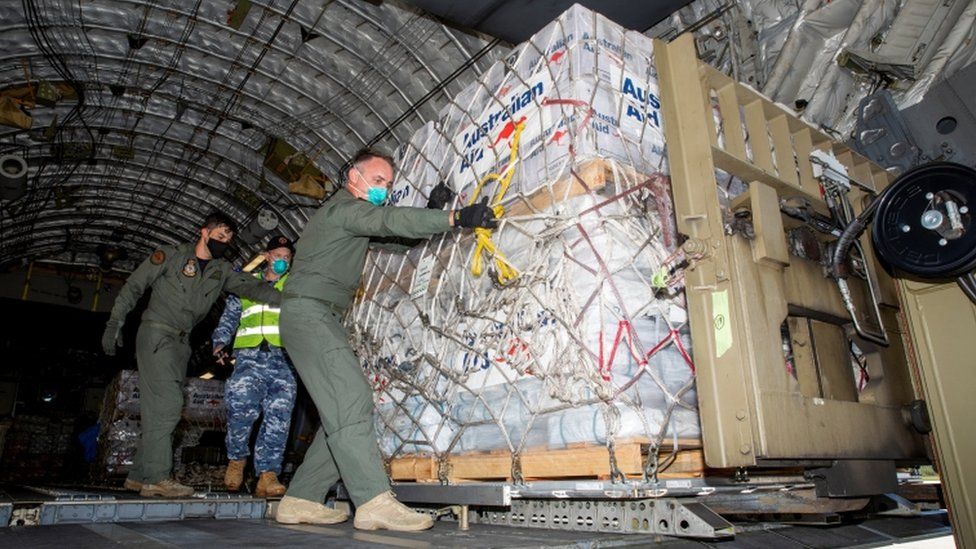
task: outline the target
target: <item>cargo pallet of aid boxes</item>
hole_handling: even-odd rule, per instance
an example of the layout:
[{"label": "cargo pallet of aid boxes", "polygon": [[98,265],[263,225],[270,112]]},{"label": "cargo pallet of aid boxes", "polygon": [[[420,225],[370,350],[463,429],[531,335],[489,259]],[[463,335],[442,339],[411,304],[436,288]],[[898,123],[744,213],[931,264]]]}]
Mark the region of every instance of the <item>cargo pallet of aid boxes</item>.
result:
[{"label": "cargo pallet of aid boxes", "polygon": [[[226,421],[224,402],[224,385],[223,381],[188,378],[183,388],[184,403],[180,420],[174,432],[173,451],[173,472],[177,479],[190,485],[221,484],[226,461],[223,443]],[[141,435],[139,373],[133,370],[123,370],[118,373],[107,389],[100,416],[100,430],[96,462],[93,472],[93,478],[104,480],[127,475],[131,469]]]},{"label": "cargo pallet of aid boxes", "polygon": [[378,437],[393,480],[511,479],[569,477],[619,478],[641,475],[701,475],[700,433],[682,274],[686,262],[675,227],[664,148],[663,123],[651,39],[576,5],[498,62],[461,93],[401,149],[391,201],[397,206],[424,206],[430,189],[442,180],[457,192],[455,208],[487,197],[502,216],[502,226],[489,233],[452,232],[403,253],[372,251],[364,269],[362,293],[346,317],[353,343],[375,392]]}]

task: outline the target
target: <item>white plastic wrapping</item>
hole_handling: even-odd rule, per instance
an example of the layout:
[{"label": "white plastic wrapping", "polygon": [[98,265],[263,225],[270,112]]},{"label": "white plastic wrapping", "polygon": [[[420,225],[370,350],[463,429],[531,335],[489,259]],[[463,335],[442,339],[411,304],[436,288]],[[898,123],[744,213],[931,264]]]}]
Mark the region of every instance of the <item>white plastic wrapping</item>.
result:
[{"label": "white plastic wrapping", "polygon": [[[774,67],[761,89],[764,93],[780,103],[793,106],[797,99],[807,101],[807,107],[799,113],[805,120],[836,130],[839,135],[847,135],[856,123],[856,106],[882,83],[879,75],[856,73],[837,64],[838,55],[845,49],[870,49],[876,38],[885,37],[905,2],[896,0],[839,0],[832,2],[808,0],[793,14],[787,16],[788,8],[783,13],[782,22],[794,21],[780,52],[775,53],[765,47],[762,33],[764,24],[754,15],[762,4],[765,10],[773,9],[770,4],[786,9],[784,2],[745,1],[742,5],[743,13],[753,13],[753,25],[760,29],[758,36],[760,64]],[[904,109],[918,103],[934,84],[949,77],[960,69],[976,61],[976,49],[972,46],[976,38],[976,3],[970,2],[957,22],[937,47],[937,51],[915,81],[900,81],[889,84],[892,95],[899,108]]]},{"label": "white plastic wrapping", "polygon": [[[435,238],[405,254],[376,251],[369,256],[363,278],[363,293],[346,318],[352,338],[376,392],[378,429],[382,451],[389,456],[421,452],[441,454],[494,449],[556,448],[576,443],[602,444],[625,438],[659,441],[666,437],[697,438],[699,429],[683,293],[678,289],[679,251],[667,179],[660,105],[650,37],[629,31],[580,6],[574,6],[458,95],[435,122],[417,132],[403,152],[391,200],[398,205],[424,206],[428,191],[441,180],[458,192],[457,207],[472,201],[479,179],[514,169],[510,187],[501,202],[509,214],[492,240],[520,276],[506,287],[499,284],[490,257],[481,277],[470,272],[475,243],[469,231]],[[508,166],[515,135],[519,138],[516,164]],[[481,195],[494,196],[499,184],[491,180]]]},{"label": "white plastic wrapping", "polygon": [[905,109],[918,103],[933,85],[950,77],[958,71],[976,61],[976,2],[971,2],[955,24],[917,80],[913,83],[911,87],[902,93],[895,92],[893,95],[900,109]]},{"label": "white plastic wrapping", "polygon": [[[793,27],[802,16],[819,3],[819,0],[809,1],[802,6],[797,2],[784,2],[780,0],[738,0],[735,5],[739,19],[744,21],[744,26],[754,33],[755,45],[754,51],[738,51],[739,57],[744,59],[754,56],[754,65],[756,72],[756,83],[761,86],[770,79],[774,63],[779,56]],[[733,45],[732,49],[743,49],[748,47],[749,41],[740,41],[738,45]]]},{"label": "white plastic wrapping", "polygon": [[860,99],[870,91],[870,81],[837,64],[837,55],[846,48],[862,48],[867,46],[871,39],[892,21],[898,5],[894,0],[839,0],[824,5],[800,18],[794,27],[776,62],[770,79],[763,88],[763,92],[778,102],[792,106],[798,100],[807,101],[807,106],[801,115],[808,121],[836,129],[842,133],[853,124],[852,114]]}]

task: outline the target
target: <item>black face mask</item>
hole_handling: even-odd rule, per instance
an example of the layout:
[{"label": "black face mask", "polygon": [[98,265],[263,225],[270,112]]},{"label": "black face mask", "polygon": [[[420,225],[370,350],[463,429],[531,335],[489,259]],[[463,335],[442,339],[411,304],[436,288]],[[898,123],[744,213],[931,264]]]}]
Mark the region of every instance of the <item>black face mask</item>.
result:
[{"label": "black face mask", "polygon": [[219,259],[223,258],[225,254],[229,247],[228,243],[219,241],[214,239],[209,239],[206,245],[211,254],[214,259]]}]

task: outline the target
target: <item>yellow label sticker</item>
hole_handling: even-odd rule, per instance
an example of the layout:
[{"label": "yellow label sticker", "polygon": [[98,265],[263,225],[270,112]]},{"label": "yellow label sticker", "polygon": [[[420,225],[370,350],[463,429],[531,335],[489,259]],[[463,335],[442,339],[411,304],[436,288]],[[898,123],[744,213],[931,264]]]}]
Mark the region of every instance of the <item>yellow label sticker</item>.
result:
[{"label": "yellow label sticker", "polygon": [[729,309],[728,291],[726,290],[712,292],[712,304],[713,324],[715,347],[715,354],[716,358],[720,358],[731,348],[733,339]]}]

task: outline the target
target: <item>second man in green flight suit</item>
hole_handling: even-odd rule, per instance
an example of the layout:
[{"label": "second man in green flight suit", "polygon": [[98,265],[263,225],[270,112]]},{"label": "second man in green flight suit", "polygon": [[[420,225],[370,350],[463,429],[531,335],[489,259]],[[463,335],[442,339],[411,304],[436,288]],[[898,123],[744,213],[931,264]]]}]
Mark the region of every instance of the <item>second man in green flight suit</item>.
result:
[{"label": "second man in green flight suit", "polygon": [[347,519],[346,514],[322,505],[331,486],[341,478],[356,508],[354,527],[361,529],[423,530],[433,526],[429,515],[414,512],[394,499],[382,462],[373,422],[374,400],[362,369],[349,344],[341,318],[357,290],[371,237],[424,238],[456,228],[495,227],[494,212],[484,203],[449,212],[439,209],[446,200],[430,209],[405,207],[383,207],[393,178],[393,162],[385,155],[363,150],[352,161],[347,174],[347,185],[331,196],[311,218],[297,244],[293,268],[284,289],[280,321],[283,342],[323,422],[277,511],[276,521],[284,523],[336,523]]},{"label": "second man in green flight suit", "polygon": [[180,419],[183,403],[183,385],[191,352],[188,340],[190,331],[207,313],[224,290],[272,305],[280,304],[281,295],[277,290],[248,274],[236,272],[223,256],[236,230],[234,222],[224,214],[214,212],[200,225],[198,241],[158,249],[131,274],[117,296],[102,339],[103,351],[111,357],[121,342],[120,333],[126,317],[146,290],[152,288],[151,298],[142,318],[136,340],[136,355],[139,372],[141,439],[132,467],[124,486],[145,496],[184,497],[191,495],[193,490],[171,478],[173,457],[172,434]]}]

